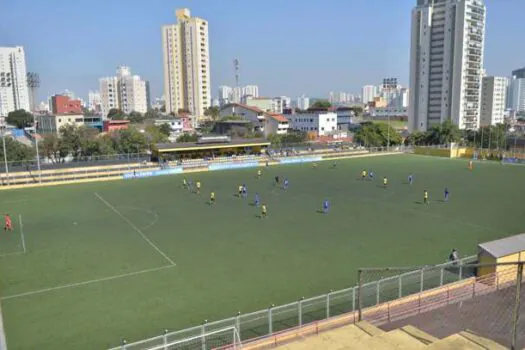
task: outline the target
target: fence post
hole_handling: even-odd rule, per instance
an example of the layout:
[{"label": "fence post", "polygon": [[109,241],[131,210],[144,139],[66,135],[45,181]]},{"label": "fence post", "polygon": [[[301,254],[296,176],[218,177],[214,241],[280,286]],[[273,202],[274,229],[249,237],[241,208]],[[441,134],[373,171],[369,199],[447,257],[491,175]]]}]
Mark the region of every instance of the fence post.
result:
[{"label": "fence post", "polygon": [[168,329],[165,329],[164,331],[163,338],[164,346],[167,346],[168,344]]},{"label": "fence post", "polygon": [[240,326],[240,317],[241,313],[239,310],[236,317],[236,325],[237,331],[239,335],[239,337],[241,337],[240,334],[241,331]]},{"label": "fence post", "polygon": [[459,272],[459,279],[461,282],[462,278],[463,270],[463,266],[461,262],[460,261]]},{"label": "fence post", "polygon": [[362,272],[359,268],[358,273],[358,290],[357,295],[358,303],[358,321],[362,321]]},{"label": "fence post", "polygon": [[298,324],[300,328],[302,325],[302,302],[304,299],[304,297],[301,297],[298,302]]},{"label": "fence post", "polygon": [[398,278],[398,298],[401,298],[402,296],[402,276],[404,275],[400,274]]},{"label": "fence post", "polygon": [[513,314],[513,328],[512,335],[511,350],[516,350],[516,346],[518,333],[518,328],[517,330],[519,320],[520,312],[520,305],[521,297],[520,299],[521,288],[523,273],[523,268],[524,262],[519,262],[518,265],[517,272],[516,295],[515,307]]},{"label": "fence post", "polygon": [[126,349],[127,341],[124,339],[122,339],[121,342],[121,349],[124,350]]},{"label": "fence post", "polygon": [[440,272],[440,286],[443,286],[444,278],[444,267],[441,267]]},{"label": "fence post", "polygon": [[272,304],[268,309],[268,324],[269,328],[268,330],[270,336],[273,332],[272,331],[272,308],[276,305]]},{"label": "fence post", "polygon": [[356,293],[355,287],[353,288],[352,289],[352,312],[355,312]]},{"label": "fence post", "polygon": [[420,292],[423,292],[424,290],[424,268],[422,268],[420,272]]},{"label": "fence post", "polygon": [[331,291],[327,294],[326,299],[326,318],[328,319],[330,316],[330,296],[332,292],[332,290],[329,290]]},{"label": "fence post", "polygon": [[378,280],[376,283],[376,304],[377,306],[380,302],[380,284],[381,280]]},{"label": "fence post", "polygon": [[205,340],[206,326],[207,320],[204,320],[204,321],[201,327],[201,340],[202,350],[206,350],[206,338]]}]

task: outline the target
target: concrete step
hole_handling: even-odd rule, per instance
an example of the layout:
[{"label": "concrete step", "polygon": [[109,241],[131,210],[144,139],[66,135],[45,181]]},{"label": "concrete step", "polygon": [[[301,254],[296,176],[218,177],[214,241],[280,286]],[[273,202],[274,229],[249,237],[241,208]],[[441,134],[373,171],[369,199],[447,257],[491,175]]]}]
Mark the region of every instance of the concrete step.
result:
[{"label": "concrete step", "polygon": [[291,343],[278,346],[277,349],[282,350],[311,350],[318,349],[335,350],[346,349],[348,345],[355,344],[360,344],[372,336],[365,332],[355,325],[349,325],[321,333],[318,335],[311,335]]},{"label": "concrete step", "polygon": [[411,325],[409,325],[401,328],[402,332],[403,331],[427,345],[435,342],[439,340],[439,339],[415,327]]},{"label": "concrete step", "polygon": [[367,333],[371,336],[375,336],[380,335],[385,333],[386,332],[382,330],[377,327],[366,321],[361,321],[355,324],[358,327],[362,330]]},{"label": "concrete step", "polygon": [[477,344],[480,345],[486,349],[495,350],[506,350],[507,348],[494,341],[490,339],[488,339],[472,331],[468,330],[459,333],[459,336],[460,335]]},{"label": "concrete step", "polygon": [[426,347],[427,350],[487,350],[487,349],[473,342],[458,334],[454,334],[431,344]]},{"label": "concrete step", "polygon": [[411,350],[424,349],[427,345],[400,329],[395,329],[397,330],[390,331],[383,334],[372,337],[368,340],[364,347],[356,348],[354,349],[396,349]]}]

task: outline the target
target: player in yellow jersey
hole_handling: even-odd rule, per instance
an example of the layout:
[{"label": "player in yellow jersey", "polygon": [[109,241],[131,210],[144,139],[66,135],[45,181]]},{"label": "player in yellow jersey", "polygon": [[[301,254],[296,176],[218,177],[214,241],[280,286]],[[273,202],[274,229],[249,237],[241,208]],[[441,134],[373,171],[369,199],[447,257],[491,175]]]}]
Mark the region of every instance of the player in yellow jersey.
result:
[{"label": "player in yellow jersey", "polygon": [[361,174],[361,179],[364,180],[365,180],[367,175],[367,171],[365,170],[363,170]]},{"label": "player in yellow jersey", "polygon": [[210,194],[210,205],[213,205],[215,202],[215,194],[216,193],[212,192]]},{"label": "player in yellow jersey", "polygon": [[257,177],[259,180],[262,176],[262,171],[259,169],[257,172]]},{"label": "player in yellow jersey", "polygon": [[240,185],[238,187],[238,197],[240,198],[242,197],[243,187],[244,186]]},{"label": "player in yellow jersey", "polygon": [[267,217],[267,209],[266,205],[263,204],[261,207],[261,218],[266,217]]},{"label": "player in yellow jersey", "polygon": [[196,181],[196,193],[199,194],[200,194],[201,184],[201,182],[200,181]]},{"label": "player in yellow jersey", "polygon": [[383,185],[384,189],[387,189],[388,185],[388,181],[387,177],[384,177],[383,180]]},{"label": "player in yellow jersey", "polygon": [[429,198],[428,191],[426,190],[424,190],[424,204],[429,204]]},{"label": "player in yellow jersey", "polygon": [[316,169],[318,165],[315,161],[312,166],[313,166],[314,169]]}]

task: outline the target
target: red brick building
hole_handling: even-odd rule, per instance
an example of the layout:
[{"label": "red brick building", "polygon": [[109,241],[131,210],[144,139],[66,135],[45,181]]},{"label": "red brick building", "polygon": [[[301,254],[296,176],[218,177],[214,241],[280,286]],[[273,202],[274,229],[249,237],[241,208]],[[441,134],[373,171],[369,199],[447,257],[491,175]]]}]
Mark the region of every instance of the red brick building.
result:
[{"label": "red brick building", "polygon": [[106,132],[110,133],[119,130],[124,129],[128,129],[129,127],[129,120],[105,120],[103,123],[103,131]]},{"label": "red brick building", "polygon": [[56,115],[59,114],[74,114],[78,115],[82,114],[81,100],[76,100],[70,99],[68,96],[56,95],[51,97],[51,107],[52,113]]}]

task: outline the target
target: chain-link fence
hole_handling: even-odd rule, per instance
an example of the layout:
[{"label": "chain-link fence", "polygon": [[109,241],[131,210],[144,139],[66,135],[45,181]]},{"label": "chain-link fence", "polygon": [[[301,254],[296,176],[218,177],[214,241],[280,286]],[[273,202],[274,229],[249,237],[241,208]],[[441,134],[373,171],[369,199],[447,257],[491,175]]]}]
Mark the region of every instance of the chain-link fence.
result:
[{"label": "chain-link fence", "polygon": [[[419,270],[424,282],[416,282],[413,270],[402,273],[407,268],[363,269],[359,272],[360,284],[358,288],[358,319],[369,321],[387,331],[409,325],[414,326],[438,338],[468,330],[513,349],[525,347],[525,306],[521,304],[521,298],[525,296],[525,292],[522,288],[524,262],[510,263],[478,264],[454,264],[445,268],[435,267],[425,267]],[[376,292],[367,281],[389,273],[396,276],[384,278],[376,284]],[[409,294],[403,294],[406,289]],[[419,290],[415,293],[409,292]]]},{"label": "chain-link fence", "polygon": [[[123,349],[132,350],[149,348],[162,345],[165,341],[170,342],[193,337],[220,329],[235,327],[243,341],[266,337],[314,322],[346,314],[348,322],[357,322],[358,316],[359,291],[361,288],[361,307],[377,306],[389,300],[405,296],[413,295],[448,283],[462,281],[471,279],[474,274],[473,270],[464,265],[476,261],[477,256],[470,256],[458,261],[409,271],[404,270],[403,274],[394,276],[394,272],[400,273],[399,269],[381,273],[369,274],[364,283],[365,278],[361,279],[361,284],[355,287],[334,291],[308,299],[302,298],[295,302],[278,306],[272,305],[266,309],[247,314],[238,314],[234,317],[212,322],[205,322],[200,326],[174,332],[166,332],[158,336],[138,342],[126,344],[126,348],[116,347],[111,350]],[[372,276],[378,278],[373,281]]]}]

